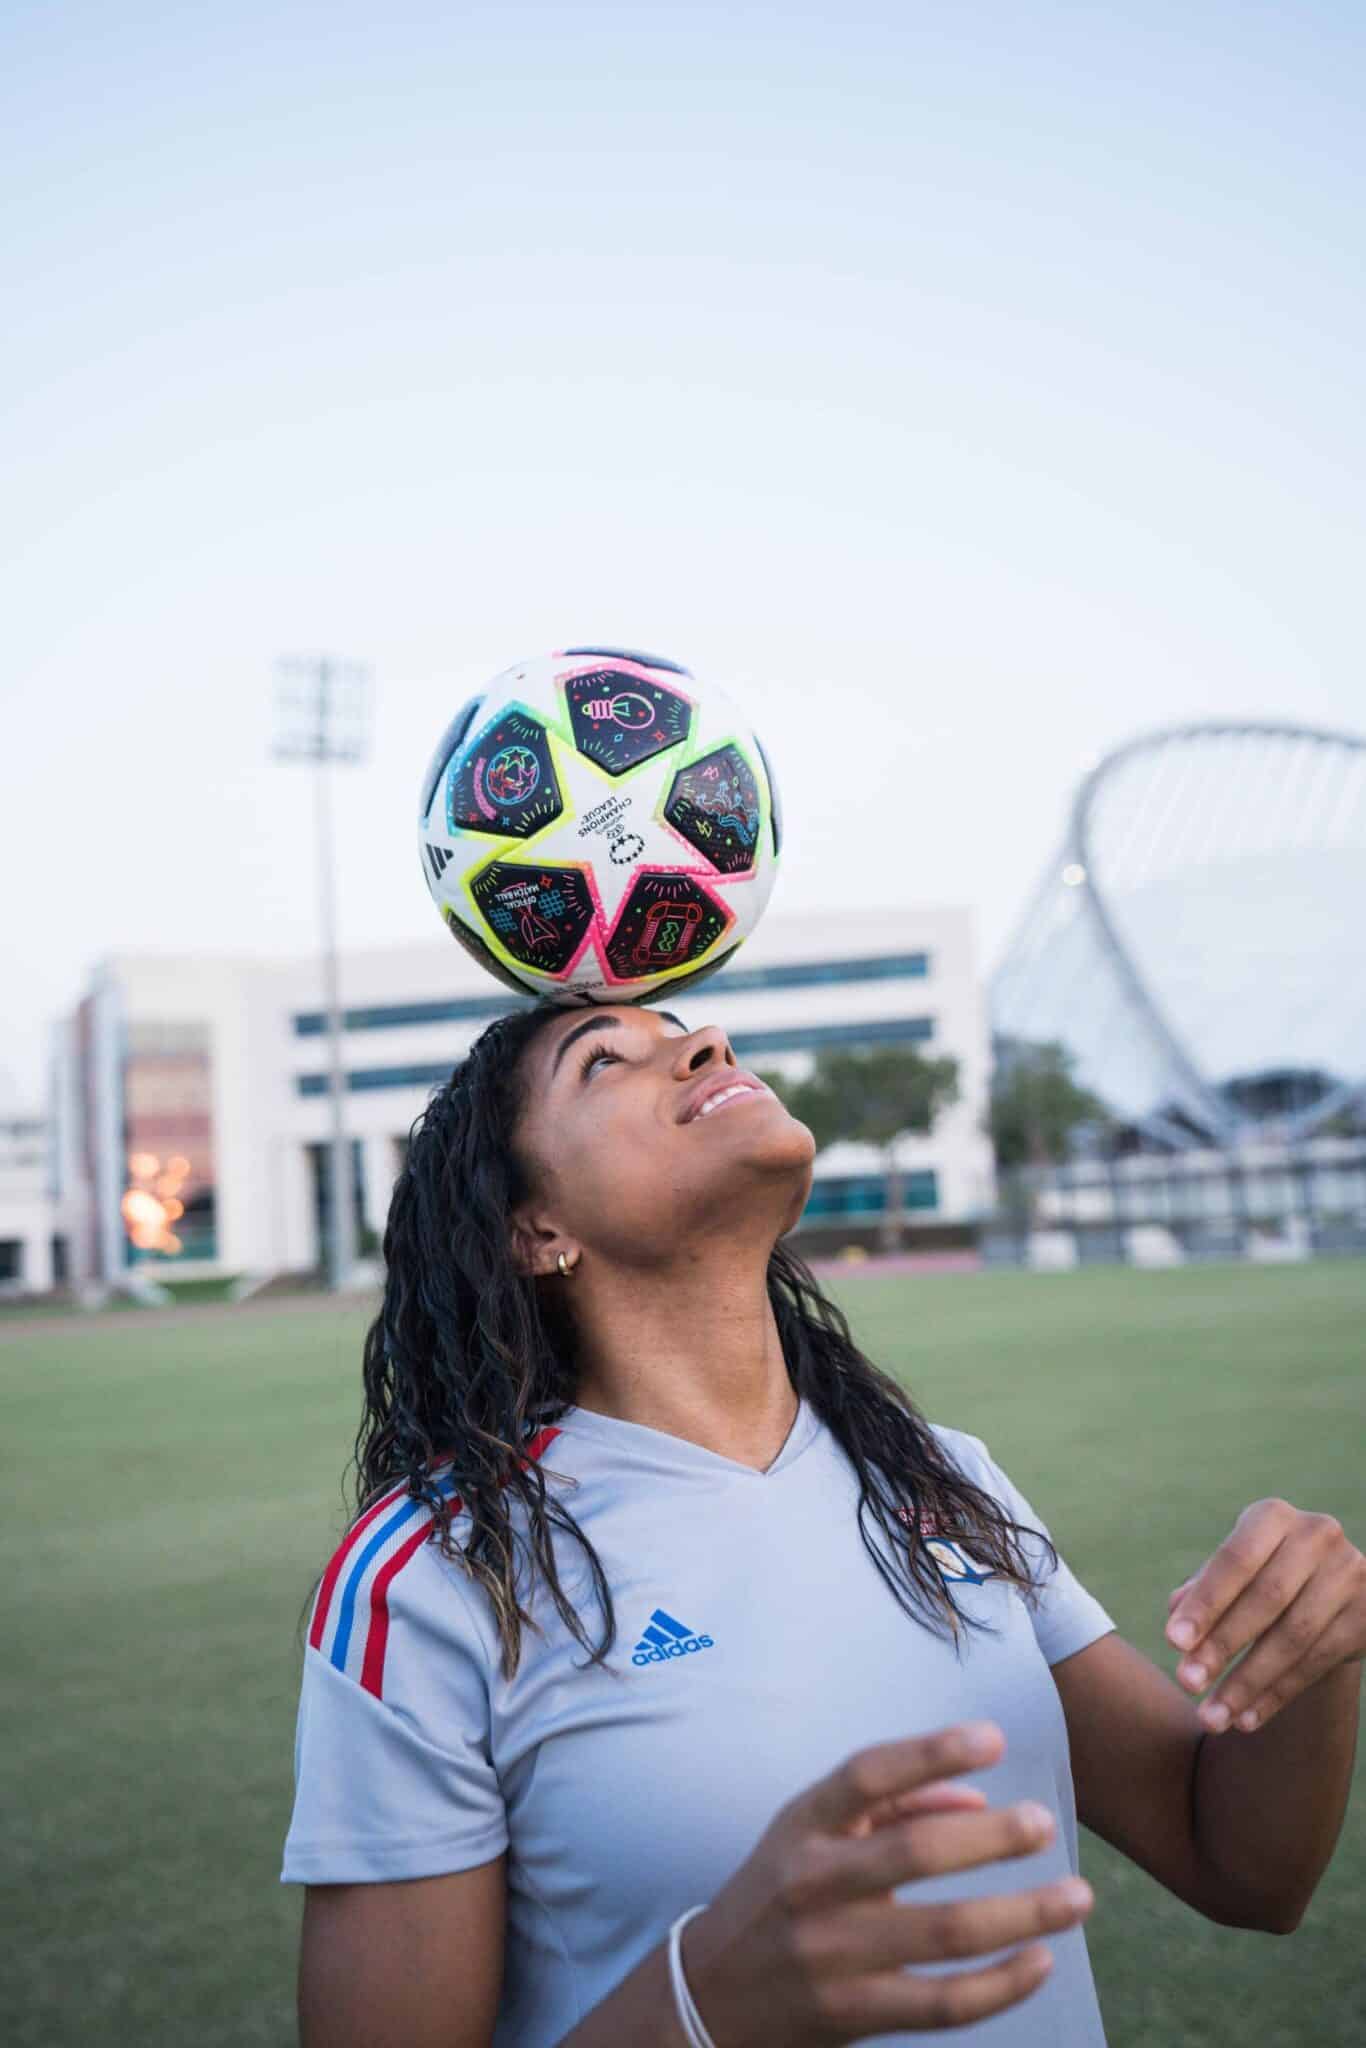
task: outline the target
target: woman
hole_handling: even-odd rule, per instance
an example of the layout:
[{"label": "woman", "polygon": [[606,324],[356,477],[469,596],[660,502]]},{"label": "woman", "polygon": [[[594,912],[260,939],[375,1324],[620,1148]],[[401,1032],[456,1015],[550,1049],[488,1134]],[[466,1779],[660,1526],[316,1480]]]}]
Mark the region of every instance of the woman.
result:
[{"label": "woman", "polygon": [[[780,1241],[803,1211],[814,1141],[711,1028],[691,1031],[665,1012],[625,1008],[531,1010],[491,1025],[418,1124],[389,1215],[386,1299],[365,1346],[366,1410],[357,1445],[362,1511],[325,1573],[312,1612],[296,1743],[296,1801],[282,1879],[307,1885],[300,1976],[302,2048],[727,2048],[977,2036],[1004,2048],[1087,2048],[1104,2040],[1082,1932],[1091,1896],[1076,1874],[1079,1816],[1207,1916],[1247,1927],[1292,1927],[1333,1850],[1351,1762],[1348,1658],[1366,1648],[1351,1546],[1279,1501],[1300,1587],[1337,1588],[1333,1670],[1278,1727],[1219,1744],[1179,1688],[1119,1637],[979,1439],[927,1423],[903,1392],[858,1354],[839,1315]],[[1237,1547],[1253,1607],[1266,1534],[1261,1521],[1186,1588],[1173,1616],[1217,1623]],[[1228,1655],[1248,1617],[1231,1606]]]}]

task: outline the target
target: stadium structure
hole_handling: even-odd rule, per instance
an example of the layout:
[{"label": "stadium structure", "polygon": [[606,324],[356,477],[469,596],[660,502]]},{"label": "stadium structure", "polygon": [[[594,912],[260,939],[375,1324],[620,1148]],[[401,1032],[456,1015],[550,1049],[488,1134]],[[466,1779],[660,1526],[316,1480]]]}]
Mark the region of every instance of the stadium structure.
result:
[{"label": "stadium structure", "polygon": [[1143,734],[1098,761],[1078,786],[1062,840],[989,983],[997,1086],[1039,1046],[1063,1046],[1075,1081],[1099,1099],[1105,1115],[1078,1133],[1074,1158],[1039,1174],[1036,1218],[1071,1226],[1165,1226],[1171,1253],[1246,1249],[1260,1227],[1266,1251],[1366,1247],[1366,960],[1357,925],[1366,892],[1366,737],[1283,722],[1194,723]]}]

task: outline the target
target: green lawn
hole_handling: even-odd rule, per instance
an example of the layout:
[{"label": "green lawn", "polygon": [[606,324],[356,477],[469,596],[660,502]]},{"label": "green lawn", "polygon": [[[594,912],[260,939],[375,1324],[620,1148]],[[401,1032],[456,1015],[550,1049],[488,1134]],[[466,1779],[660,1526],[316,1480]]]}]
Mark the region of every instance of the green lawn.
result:
[{"label": "green lawn", "polygon": [[[342,1522],[340,1480],[358,1415],[358,1319],[324,1309],[131,1315],[77,1329],[2,1330],[9,1682],[0,1691],[8,1895],[0,2003],[12,2047],[290,2048],[299,1892],[276,1882],[290,1799],[299,1610]],[[1339,1516],[1359,1543],[1366,1537],[1366,1263],[1332,1261],[1301,1268],[850,1279],[842,1288],[867,1350],[903,1375],[930,1417],[982,1435],[1127,1636],[1171,1668],[1161,1637],[1168,1591],[1209,1553],[1248,1501],[1271,1492]],[[1342,2047],[1366,2041],[1366,1804],[1360,1793],[1334,1863],[1300,1932],[1286,1941],[1212,1927],[1088,1837],[1083,1861],[1098,1893],[1089,1936],[1112,2048]]]}]

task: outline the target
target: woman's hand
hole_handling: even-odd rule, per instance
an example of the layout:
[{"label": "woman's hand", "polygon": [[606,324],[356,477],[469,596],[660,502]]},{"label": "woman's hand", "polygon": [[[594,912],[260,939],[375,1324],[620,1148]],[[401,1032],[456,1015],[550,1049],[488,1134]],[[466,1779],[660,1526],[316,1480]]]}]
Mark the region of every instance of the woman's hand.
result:
[{"label": "woman's hand", "polygon": [[1353,1546],[1334,1517],[1298,1510],[1280,1498],[1256,1501],[1241,1513],[1230,1536],[1199,1571],[1170,1594],[1167,1637],[1185,1655],[1176,1678],[1195,1694],[1219,1679],[1233,1657],[1251,1645],[1248,1655],[1199,1708],[1200,1720],[1214,1734],[1233,1725],[1248,1733],[1261,1726],[1304,1690],[1341,1664],[1366,1658],[1366,1557]]},{"label": "woman's hand", "polygon": [[[1036,1937],[1070,1929],[1085,1918],[1093,1900],[1082,1879],[952,1903],[898,1904],[891,1893],[898,1884],[1037,1852],[1052,1838],[1055,1822],[1046,1807],[1029,1803],[992,1810],[978,1791],[944,1781],[1001,1760],[1005,1737],[993,1723],[974,1723],[860,1751],[781,1809],[746,1862],[683,1934],[684,1973],[703,2021],[719,2048],[826,2048],[887,2032],[932,2030],[970,2024],[1022,2000],[1046,1978],[1052,1956]],[[986,1968],[926,1978],[903,1966],[967,1958],[1021,1942],[1033,1944]]]}]

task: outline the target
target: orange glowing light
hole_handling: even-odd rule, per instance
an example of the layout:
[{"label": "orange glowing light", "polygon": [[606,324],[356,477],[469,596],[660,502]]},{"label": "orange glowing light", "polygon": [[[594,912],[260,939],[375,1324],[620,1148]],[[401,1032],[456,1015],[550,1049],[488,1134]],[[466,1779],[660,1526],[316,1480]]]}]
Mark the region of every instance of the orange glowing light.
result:
[{"label": "orange glowing light", "polygon": [[170,1227],[186,1214],[182,1196],[192,1173],[192,1163],[185,1155],[176,1154],[164,1161],[152,1152],[131,1152],[128,1159],[130,1184],[120,1203],[130,1242],[138,1249],[173,1255],[183,1251],[183,1242]]},{"label": "orange glowing light", "polygon": [[147,1189],[133,1187],[127,1190],[122,1197],[120,1207],[130,1240],[136,1248],[174,1254],[182,1249],[182,1241],[169,1229],[169,1224],[185,1212],[179,1202],[165,1204]]}]

